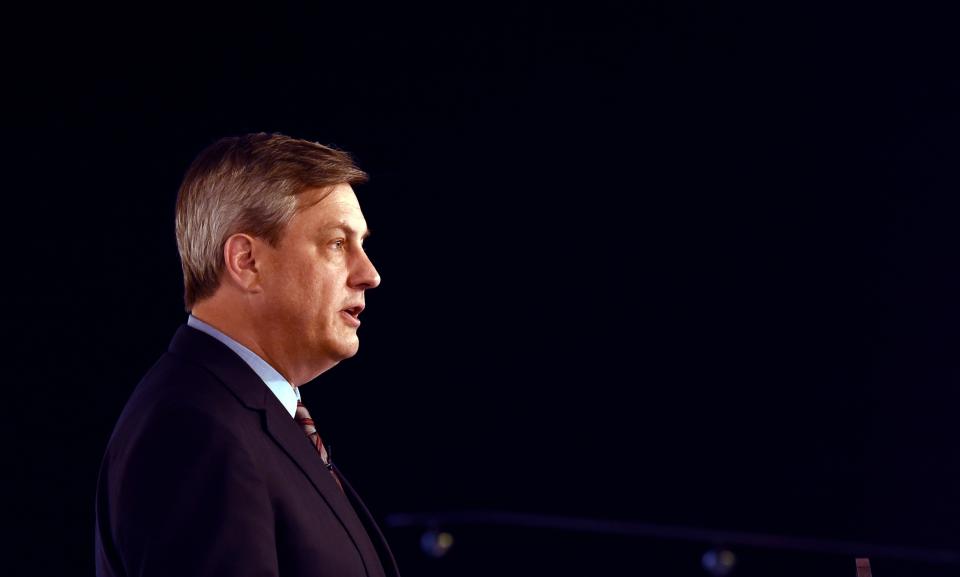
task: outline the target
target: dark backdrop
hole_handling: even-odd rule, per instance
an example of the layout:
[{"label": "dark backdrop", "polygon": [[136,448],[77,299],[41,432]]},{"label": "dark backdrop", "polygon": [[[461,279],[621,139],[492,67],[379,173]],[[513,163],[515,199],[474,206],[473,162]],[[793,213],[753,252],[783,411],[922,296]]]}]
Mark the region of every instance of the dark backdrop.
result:
[{"label": "dark backdrop", "polygon": [[[132,389],[185,318],[172,219],[177,185],[192,157],[219,136],[273,130],[346,148],[373,179],[357,191],[373,232],[368,248],[384,280],[368,297],[359,355],[302,388],[340,462],[376,513],[463,510],[526,512],[947,549],[958,546],[957,292],[958,132],[955,13],[908,3],[670,1],[539,6],[527,3],[430,6],[297,3],[284,6],[42,6],[8,13],[4,38],[5,278],[7,322],[7,503],[10,573],[92,574],[95,472],[113,424]],[[447,558],[429,560],[418,551],[416,530],[389,530],[405,574],[697,574],[704,545],[491,527],[461,529]],[[819,557],[736,549],[740,575],[850,575],[854,556]],[[877,561],[877,577],[924,574],[935,567]]]}]

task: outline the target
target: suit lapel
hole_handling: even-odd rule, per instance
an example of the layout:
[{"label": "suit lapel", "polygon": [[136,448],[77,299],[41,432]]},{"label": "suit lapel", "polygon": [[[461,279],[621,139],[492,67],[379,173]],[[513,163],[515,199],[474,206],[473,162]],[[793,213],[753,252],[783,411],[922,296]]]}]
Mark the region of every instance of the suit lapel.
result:
[{"label": "suit lapel", "polygon": [[358,516],[334,480],[331,471],[327,470],[316,450],[286,410],[277,401],[266,409],[266,428],[268,433],[306,475],[334,513],[351,538],[367,565],[368,575],[374,576],[381,575],[377,553]]},{"label": "suit lapel", "polygon": [[377,554],[359,518],[327,469],[313,446],[291,416],[260,378],[246,363],[225,345],[216,339],[202,332],[187,326],[181,326],[174,336],[169,349],[172,354],[188,358],[200,364],[216,376],[244,406],[265,413],[264,425],[265,431],[276,443],[298,466],[331,509],[355,545],[367,568],[368,575],[375,577],[382,575]]}]

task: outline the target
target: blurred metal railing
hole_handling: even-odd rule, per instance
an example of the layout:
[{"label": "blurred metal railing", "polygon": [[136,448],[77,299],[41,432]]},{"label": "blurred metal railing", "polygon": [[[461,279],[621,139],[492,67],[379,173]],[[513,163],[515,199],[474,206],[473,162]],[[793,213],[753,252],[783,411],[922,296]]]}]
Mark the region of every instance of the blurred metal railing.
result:
[{"label": "blurred metal railing", "polygon": [[852,557],[875,558],[920,562],[930,564],[960,566],[960,551],[943,550],[802,537],[665,525],[628,521],[619,521],[494,511],[455,511],[441,512],[396,513],[386,517],[385,524],[392,528],[421,528],[429,531],[446,530],[458,526],[476,526],[489,525],[517,527],[559,529],[570,531],[700,542],[714,546],[742,546],[813,553],[845,555]]}]

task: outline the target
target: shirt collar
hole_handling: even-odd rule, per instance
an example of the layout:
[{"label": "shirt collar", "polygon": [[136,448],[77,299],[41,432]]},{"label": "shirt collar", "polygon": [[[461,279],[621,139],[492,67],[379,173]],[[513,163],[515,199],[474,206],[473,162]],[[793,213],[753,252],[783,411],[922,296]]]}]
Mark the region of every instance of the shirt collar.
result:
[{"label": "shirt collar", "polygon": [[297,404],[301,399],[298,387],[292,386],[281,374],[255,353],[243,345],[207,323],[190,314],[187,322],[188,326],[205,333],[220,341],[234,352],[247,363],[273,393],[293,418],[295,416]]}]

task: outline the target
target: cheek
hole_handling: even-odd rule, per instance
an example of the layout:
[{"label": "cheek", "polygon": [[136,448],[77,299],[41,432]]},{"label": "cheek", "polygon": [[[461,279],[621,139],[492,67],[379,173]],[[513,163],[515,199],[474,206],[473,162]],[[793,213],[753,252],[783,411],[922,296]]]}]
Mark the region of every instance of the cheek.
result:
[{"label": "cheek", "polygon": [[319,314],[332,315],[338,311],[341,298],[335,289],[335,285],[329,275],[319,268],[306,274],[300,280],[300,291],[305,306]]},{"label": "cheek", "polygon": [[269,296],[282,308],[284,315],[294,317],[307,313],[312,306],[312,296],[316,292],[315,281],[311,276],[309,268],[294,262],[285,262],[283,266],[274,271],[270,289],[273,294]]},{"label": "cheek", "polygon": [[310,324],[314,324],[317,320],[324,319],[324,324],[336,324],[337,316],[347,299],[342,289],[346,284],[346,279],[337,263],[326,262],[316,254],[306,254],[284,260],[281,270],[277,271],[277,282],[273,289],[283,294],[292,315],[300,315],[301,320],[314,319]]}]

